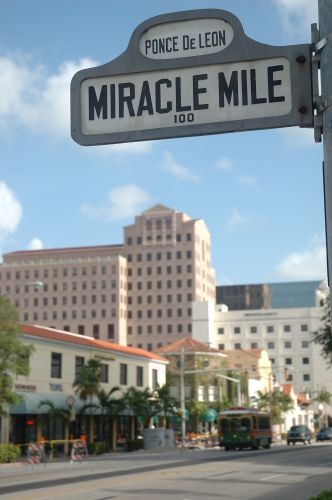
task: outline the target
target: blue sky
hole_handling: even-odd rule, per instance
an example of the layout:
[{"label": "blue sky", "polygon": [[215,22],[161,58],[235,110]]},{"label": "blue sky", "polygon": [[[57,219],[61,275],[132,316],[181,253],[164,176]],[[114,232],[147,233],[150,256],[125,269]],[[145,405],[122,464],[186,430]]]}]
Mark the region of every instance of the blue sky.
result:
[{"label": "blue sky", "polygon": [[81,147],[70,138],[69,91],[71,76],[80,69],[103,64],[119,56],[126,48],[133,30],[143,21],[158,14],[202,8],[218,8],[232,12],[239,18],[247,35],[260,42],[273,45],[285,45],[310,42],[310,24],[317,21],[316,0],[178,0],[174,1],[130,0],[70,0],[0,0],[0,254],[17,250],[120,243],[123,239],[123,226],[132,222],[134,217],[157,202],[187,213],[190,217],[205,219],[212,236],[212,255],[218,284],[230,284],[317,279],[325,278],[326,268],[322,169],[323,145],[314,143],[313,131],[297,128],[279,129],[108,146]]}]

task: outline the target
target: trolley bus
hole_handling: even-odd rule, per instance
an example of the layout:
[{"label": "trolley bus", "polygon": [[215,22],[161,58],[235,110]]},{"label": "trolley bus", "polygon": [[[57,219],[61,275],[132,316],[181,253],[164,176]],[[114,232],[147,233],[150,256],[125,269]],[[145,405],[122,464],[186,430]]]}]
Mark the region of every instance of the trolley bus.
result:
[{"label": "trolley bus", "polygon": [[241,449],[245,448],[258,449],[262,447],[266,449],[270,448],[272,440],[272,427],[270,414],[252,408],[236,407],[231,407],[226,411],[220,412],[218,420],[219,426],[220,446],[225,448],[225,452],[234,449]]}]

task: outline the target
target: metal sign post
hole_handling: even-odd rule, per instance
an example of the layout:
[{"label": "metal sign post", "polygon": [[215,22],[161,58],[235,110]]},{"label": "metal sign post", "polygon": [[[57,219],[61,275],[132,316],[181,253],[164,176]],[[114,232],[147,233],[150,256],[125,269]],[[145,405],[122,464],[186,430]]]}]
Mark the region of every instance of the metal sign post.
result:
[{"label": "metal sign post", "polygon": [[[326,226],[327,261],[328,275],[328,283],[331,289],[332,283],[332,0],[318,0],[319,14],[320,54],[321,90],[320,109],[317,110],[322,114],[323,147],[324,155],[324,161],[323,165],[324,179],[325,212]],[[330,301],[332,301],[331,292],[330,294]]]},{"label": "metal sign post", "polygon": [[311,76],[311,45],[271,46],[257,42],[246,36],[239,20],[231,12],[215,9],[204,9],[162,15],[149,19],[137,27],[130,40],[127,50],[115,60],[98,67],[82,70],[74,75],[71,85],[71,137],[81,145],[97,145],[222,133],[293,126],[311,127],[313,123]]}]

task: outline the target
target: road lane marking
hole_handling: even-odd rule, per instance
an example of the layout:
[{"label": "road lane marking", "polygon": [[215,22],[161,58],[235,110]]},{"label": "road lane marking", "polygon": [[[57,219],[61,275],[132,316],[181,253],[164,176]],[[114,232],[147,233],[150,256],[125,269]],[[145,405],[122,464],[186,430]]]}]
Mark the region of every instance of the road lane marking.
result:
[{"label": "road lane marking", "polygon": [[278,477],[285,475],[283,474],[274,474],[274,475],[263,477],[265,478],[261,478],[261,481],[265,481]]}]

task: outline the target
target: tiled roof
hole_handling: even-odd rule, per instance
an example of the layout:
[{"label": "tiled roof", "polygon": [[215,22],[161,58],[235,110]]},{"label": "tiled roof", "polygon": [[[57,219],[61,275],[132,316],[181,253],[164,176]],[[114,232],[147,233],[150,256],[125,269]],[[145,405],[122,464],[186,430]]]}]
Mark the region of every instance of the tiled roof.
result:
[{"label": "tiled roof", "polygon": [[167,354],[168,353],[175,353],[179,352],[180,354],[182,348],[187,352],[202,352],[220,354],[222,353],[218,350],[213,348],[210,348],[207,344],[197,341],[190,337],[185,337],[172,343],[163,346],[154,352]]},{"label": "tiled roof", "polygon": [[282,386],[282,390],[285,395],[290,396],[292,391],[293,391],[293,385],[291,384],[283,384]]},{"label": "tiled roof", "polygon": [[33,336],[46,339],[84,346],[85,346],[95,349],[100,349],[115,353],[123,354],[131,356],[137,356],[165,363],[169,361],[159,355],[153,353],[139,348],[126,346],[89,337],[84,336],[70,332],[54,329],[42,326],[19,323],[22,333]]}]

